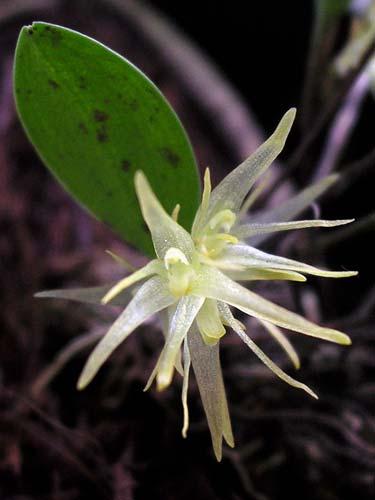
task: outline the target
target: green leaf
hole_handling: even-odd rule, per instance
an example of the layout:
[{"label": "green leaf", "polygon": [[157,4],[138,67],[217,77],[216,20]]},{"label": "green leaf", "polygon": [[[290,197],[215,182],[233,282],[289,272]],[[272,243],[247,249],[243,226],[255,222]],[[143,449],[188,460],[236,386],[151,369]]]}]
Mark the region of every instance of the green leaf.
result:
[{"label": "green leaf", "polygon": [[195,160],[189,140],[176,114],[152,82],[127,60],[94,40],[66,28],[36,21],[32,26],[23,28],[20,34],[15,56],[14,87],[17,109],[29,138],[46,165],[70,193],[100,220],[106,223],[125,240],[153,256],[153,249],[148,230],[143,221],[134,190],[134,174],[138,169],[143,171],[169,214],[177,203],[181,204],[180,223],[189,230],[199,202],[200,184]]}]

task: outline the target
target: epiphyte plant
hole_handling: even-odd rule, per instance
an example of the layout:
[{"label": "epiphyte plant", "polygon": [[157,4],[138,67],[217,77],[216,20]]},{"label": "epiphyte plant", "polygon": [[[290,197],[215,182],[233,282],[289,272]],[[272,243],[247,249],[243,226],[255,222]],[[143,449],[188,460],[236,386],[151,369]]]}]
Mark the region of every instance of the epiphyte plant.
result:
[{"label": "epiphyte plant", "polygon": [[[165,344],[147,384],[147,390],[155,379],[159,391],[169,387],[176,369],[183,376],[182,399],[184,412],[183,435],[186,436],[189,421],[187,400],[190,365],[194,370],[211,434],[215,456],[221,460],[223,437],[231,447],[234,443],[219,357],[220,340],[230,328],[279,378],[317,398],[309,387],[289,376],[270,359],[245,332],[245,326],[233,316],[233,308],[256,318],[285,350],[296,367],[300,365],[298,355],[280,328],[345,345],[351,344],[349,337],[344,333],[317,325],[261,297],[239,283],[260,280],[279,280],[304,281],[308,275],[338,278],[356,275],[351,271],[327,271],[293,260],[263,252],[256,247],[266,235],[279,231],[313,227],[330,227],[346,224],[352,220],[292,220],[335,181],[336,176],[327,177],[274,209],[264,211],[255,220],[247,213],[260,189],[250,190],[282,150],[295,116],[295,109],[288,110],[268,140],[212,190],[209,169],[205,173],[201,205],[194,207],[194,199],[189,199],[188,212],[181,224],[179,212],[184,213],[186,193],[179,200],[182,177],[191,186],[196,186],[196,168],[190,145],[181,125],[163,98],[146,78],[126,61],[94,41],[64,28],[37,23],[21,32],[17,52],[15,74],[15,89],[18,111],[29,136],[49,167],[71,191],[99,217],[106,216],[128,241],[149,252],[148,240],[139,228],[138,219],[119,225],[119,214],[111,213],[125,197],[128,210],[120,216],[125,218],[136,212],[133,190],[129,185],[129,179],[134,182],[141,213],[151,235],[155,258],[113,286],[105,286],[100,302],[121,304],[126,307],[91,354],[79,378],[78,388],[82,389],[87,386],[110,355],[141,323],[156,313],[164,315]],[[73,160],[84,146],[95,144],[95,152],[103,156],[108,153],[106,146],[110,143],[110,160],[106,162],[107,170],[95,160],[93,167],[97,183],[81,186],[90,173],[82,167],[78,173],[56,156],[53,149],[58,140],[61,154],[61,142],[56,137],[56,123],[51,113],[52,104],[66,105],[68,100],[80,104],[79,108],[67,113],[67,135],[71,134],[78,121],[86,127],[86,144],[64,143],[64,150],[73,151]],[[107,103],[107,111],[96,108],[107,99],[101,82],[112,70],[115,63],[120,65],[113,74],[126,73],[126,106],[129,111],[129,94],[133,100],[133,115],[126,117],[126,139],[131,141],[135,130],[142,125],[151,105],[159,108],[159,119],[148,120],[148,134],[142,137],[152,154],[146,159],[128,144],[118,140],[117,121],[112,118],[122,111]],[[49,131],[46,137],[37,129],[32,105],[25,97],[25,87],[32,85],[33,75],[26,74],[24,66],[25,54],[34,61],[33,71],[46,82],[41,69],[52,71],[54,79],[50,94],[41,107],[48,116]],[[101,78],[90,85],[101,99],[93,104],[92,96],[77,97],[76,87],[80,81],[76,64],[69,64],[69,57],[74,60],[91,53],[95,56],[98,49],[104,59]],[[102,191],[112,177],[117,182],[116,203],[102,196],[100,204],[91,202],[92,189]],[[124,191],[119,190],[118,158],[129,157],[129,151],[132,155],[127,165]],[[167,187],[162,188],[156,174],[171,170]],[[64,290],[40,292],[39,297],[64,297]],[[55,43],[59,44],[61,59],[50,68]],[[170,124],[169,137],[164,137],[160,130],[160,113],[163,126]],[[57,92],[64,84],[74,85],[61,95]],[[125,293],[129,287],[134,287],[131,296]],[[90,117],[94,117],[94,127],[90,130]],[[82,300],[91,291],[82,290]],[[177,176],[175,171],[178,164],[181,168]],[[143,115],[134,111],[144,109]]]}]

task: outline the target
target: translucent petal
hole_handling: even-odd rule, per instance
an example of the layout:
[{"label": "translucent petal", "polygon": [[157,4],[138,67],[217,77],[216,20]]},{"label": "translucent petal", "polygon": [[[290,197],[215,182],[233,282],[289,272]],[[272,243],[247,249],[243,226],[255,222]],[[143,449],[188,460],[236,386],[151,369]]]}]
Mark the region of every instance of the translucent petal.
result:
[{"label": "translucent petal", "polygon": [[284,115],[273,134],[247,159],[235,169],[226,176],[212,192],[208,212],[208,219],[220,210],[227,209],[238,212],[247,194],[257,179],[262,175],[275,159],[282,150],[295,118],[296,111],[293,107]]},{"label": "translucent petal", "polygon": [[157,377],[157,384],[158,390],[163,390],[170,384],[173,374],[176,357],[181,347],[183,341],[189,329],[204,301],[202,297],[190,296],[183,296],[179,301],[177,305],[176,311],[171,320],[169,327],[170,331],[167,338],[160,361]]},{"label": "translucent petal", "polygon": [[[176,310],[177,305],[175,304],[160,312],[162,320],[162,329],[166,345],[168,339],[171,334],[169,327],[170,322]],[[160,360],[162,359],[166,346],[165,344],[161,352],[149,378],[143,390],[145,392],[150,388],[155,379],[159,369],[160,365]],[[175,362],[175,368],[180,375],[184,377],[184,370],[182,366],[181,359],[181,352],[179,351],[176,357]]]},{"label": "translucent petal", "polygon": [[301,367],[300,360],[298,354],[284,333],[277,327],[271,323],[261,320],[259,320],[260,322],[284,350],[292,362],[295,368],[298,369]]},{"label": "translucent petal", "polygon": [[132,272],[136,271],[136,268],[129,262],[123,257],[120,256],[109,250],[106,250],[106,253],[112,257],[115,261],[121,265],[130,272]]},{"label": "translucent petal", "polygon": [[[253,214],[250,218],[246,218],[246,222],[263,223],[267,223],[286,222],[291,220],[301,213],[316,199],[321,195],[336,182],[339,176],[336,173],[325,178],[300,192],[295,196],[274,208],[269,209]],[[252,237],[251,243],[256,246],[265,241],[271,234],[263,234]]]},{"label": "translucent petal", "polygon": [[[102,286],[83,288],[63,289],[51,290],[39,292],[33,295],[38,298],[54,298],[75,301],[92,304],[101,304],[101,299],[114,285],[114,283]],[[112,305],[116,305],[123,306],[127,305],[133,296],[133,294],[128,290],[124,290],[112,301]]]},{"label": "translucent petal", "polygon": [[288,310],[281,307],[259,296],[243,287],[226,276],[217,269],[202,265],[200,277],[191,293],[201,296],[214,299],[225,302],[250,315],[269,322],[281,327],[310,336],[346,345],[351,343],[350,338],[343,333],[336,330],[321,327]]},{"label": "translucent petal", "polygon": [[160,277],[153,277],[142,285],[130,303],[114,323],[104,337],[99,343],[89,357],[86,363],[78,382],[78,389],[82,389],[88,385],[103,364],[120,343],[121,343],[145,320],[157,312],[173,304],[177,300],[170,295],[165,283]]},{"label": "translucent petal", "polygon": [[194,245],[189,233],[170,217],[166,212],[154,194],[144,174],[139,170],[135,175],[135,186],[142,213],[151,233],[156,253],[159,258],[163,259],[167,250],[171,247],[177,248],[183,252],[190,261],[194,254]]},{"label": "translucent petal", "polygon": [[233,229],[232,232],[238,239],[245,239],[260,234],[264,234],[276,232],[307,228],[324,227],[334,227],[347,224],[353,222],[355,219],[349,219],[347,220],[305,220],[288,222],[266,223],[254,223],[241,225]]},{"label": "translucent petal", "polygon": [[208,346],[203,342],[202,338],[197,329],[193,327],[189,332],[187,338],[194,372],[201,397],[211,435],[214,452],[218,462],[222,457],[222,438],[224,437],[229,446],[234,447],[234,441],[221,369],[219,351],[219,343],[213,346]]},{"label": "translucent petal", "polygon": [[105,295],[102,299],[102,303],[105,304],[111,301],[116,296],[120,293],[125,289],[138,282],[152,275],[159,273],[163,271],[163,267],[160,261],[155,259],[125,278],[116,283]]},{"label": "translucent petal", "polygon": [[254,269],[235,270],[225,271],[225,274],[235,281],[241,281],[264,280],[286,280],[300,282],[306,282],[306,277],[299,273],[292,271],[285,271],[270,269],[260,269],[252,268]]},{"label": "translucent petal", "polygon": [[207,299],[204,303],[197,315],[196,319],[198,327],[203,339],[207,345],[211,345],[219,340],[226,332],[220,318],[219,313],[217,306],[217,302],[215,300]]},{"label": "translucent petal", "polygon": [[172,219],[176,222],[178,222],[178,218],[181,207],[180,204],[176,204],[176,205],[173,210],[171,214]]},{"label": "translucent petal", "polygon": [[268,357],[248,336],[233,316],[229,308],[226,304],[221,304],[220,309],[226,322],[230,324],[231,328],[236,332],[241,339],[267,367],[271,369],[278,377],[293,387],[301,389],[308,393],[311,396],[318,399],[318,397],[309,387],[289,376]]},{"label": "translucent petal", "polygon": [[207,218],[207,214],[211,192],[211,185],[210,172],[208,168],[206,168],[204,176],[204,188],[202,197],[202,201],[200,206],[195,217],[192,228],[192,237],[195,238],[204,225]]},{"label": "translucent petal", "polygon": [[[172,318],[177,308],[177,303],[160,312],[162,319],[163,325],[162,330],[165,342],[166,341],[170,332],[169,325]],[[181,352],[179,351],[176,358],[175,363],[175,368],[180,375],[183,376],[183,368],[181,358]]]},{"label": "translucent petal", "polygon": [[183,415],[184,415],[183,422],[182,435],[185,439],[187,436],[187,432],[189,425],[189,413],[187,399],[188,394],[189,374],[191,362],[190,352],[189,349],[187,339],[185,338],[183,346],[183,360],[184,370],[182,391],[182,395]]},{"label": "translucent petal", "polygon": [[270,179],[269,171],[267,172],[261,182],[250,192],[248,196],[243,203],[239,212],[238,216],[240,219],[247,214],[249,210],[263,192],[269,183]]},{"label": "translucent petal", "polygon": [[252,268],[262,268],[295,271],[301,273],[326,277],[337,278],[351,277],[358,274],[354,271],[335,271],[323,270],[310,265],[286,258],[267,253],[245,244],[239,244],[235,245],[229,245],[225,248],[217,259],[215,259],[215,265],[223,269],[231,269],[238,270],[242,266],[247,269]]}]

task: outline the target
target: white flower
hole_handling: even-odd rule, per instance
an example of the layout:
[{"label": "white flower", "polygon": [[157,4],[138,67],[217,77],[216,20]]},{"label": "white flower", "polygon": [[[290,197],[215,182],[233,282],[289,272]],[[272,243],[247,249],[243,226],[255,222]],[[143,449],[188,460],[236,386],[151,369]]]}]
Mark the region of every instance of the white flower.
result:
[{"label": "white flower", "polygon": [[[233,171],[211,192],[209,170],[206,171],[202,201],[190,234],[171,216],[163,209],[142,172],[135,174],[135,186],[142,213],[152,235],[156,258],[108,290],[101,302],[116,301],[127,288],[139,282],[143,282],[123,311],[89,357],[78,382],[79,390],[87,386],[110,355],[139,325],[156,313],[162,312],[166,318],[165,344],[145,389],[156,379],[158,390],[163,390],[171,383],[175,368],[183,375],[182,397],[184,412],[183,436],[186,435],[188,424],[187,393],[190,364],[194,369],[207,418],[217,459],[221,459],[222,438],[232,447],[234,443],[219,359],[219,340],[230,327],[254,353],[279,377],[291,385],[304,390],[312,396],[317,397],[310,388],[286,374],[246,335],[244,326],[232,315],[231,307],[257,318],[286,351],[295,365],[300,366],[297,354],[279,327],[329,341],[349,345],[351,340],[344,333],[317,325],[263,298],[241,285],[236,281],[269,280],[283,280],[306,281],[305,274],[329,277],[352,277],[356,272],[339,272],[327,271],[289,259],[265,253],[250,245],[272,232],[307,227],[333,226],[352,222],[348,220],[332,221],[318,220],[289,222],[334,181],[332,176],[309,188],[276,209],[263,212],[256,221],[250,218],[245,224],[240,222],[254,199],[254,194],[246,198],[254,183],[281,151],[296,114],[293,109],[287,112],[270,138],[248,159]],[[63,296],[62,292],[44,292],[38,296]],[[83,299],[89,292],[83,291]]]}]

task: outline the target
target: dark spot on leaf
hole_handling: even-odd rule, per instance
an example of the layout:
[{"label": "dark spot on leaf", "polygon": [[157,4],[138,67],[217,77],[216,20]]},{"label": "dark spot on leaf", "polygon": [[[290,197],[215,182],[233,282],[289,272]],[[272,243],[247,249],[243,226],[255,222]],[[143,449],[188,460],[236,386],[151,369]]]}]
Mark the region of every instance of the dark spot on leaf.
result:
[{"label": "dark spot on leaf", "polygon": [[109,117],[107,113],[103,111],[97,109],[93,111],[94,120],[98,122],[103,122],[107,121]]},{"label": "dark spot on leaf", "polygon": [[87,84],[86,79],[82,76],[80,76],[79,79],[78,83],[78,87],[81,89],[85,89],[87,88]]},{"label": "dark spot on leaf", "polygon": [[121,163],[121,168],[124,172],[128,172],[131,166],[131,162],[128,160],[123,160]]},{"label": "dark spot on leaf", "polygon": [[108,197],[112,197],[113,195],[113,191],[109,190],[107,191],[106,192],[106,196]]},{"label": "dark spot on leaf", "polygon": [[49,86],[54,90],[58,89],[60,86],[55,80],[49,79],[48,82]]},{"label": "dark spot on leaf", "polygon": [[149,233],[149,229],[146,223],[144,222],[142,222],[142,227],[145,232]]},{"label": "dark spot on leaf", "polygon": [[105,104],[110,104],[111,101],[109,100],[111,99],[105,98],[104,101]]},{"label": "dark spot on leaf", "polygon": [[86,126],[83,122],[79,122],[78,127],[81,131],[83,133],[86,135],[88,134],[88,130]]},{"label": "dark spot on leaf", "polygon": [[154,123],[156,120],[156,119],[154,115],[150,115],[148,119],[150,123]]},{"label": "dark spot on leaf", "polygon": [[107,131],[103,128],[102,128],[98,130],[96,136],[98,141],[103,143],[108,141],[108,136]]},{"label": "dark spot on leaf", "polygon": [[32,90],[31,89],[27,89],[26,92],[26,93],[29,97],[32,93]]},{"label": "dark spot on leaf", "polygon": [[178,154],[168,147],[163,147],[165,148],[159,148],[161,153],[168,163],[174,167],[177,167],[180,161],[180,157]]},{"label": "dark spot on leaf", "polygon": [[34,34],[34,30],[33,27],[29,27],[27,30],[27,32],[29,35],[33,35]]},{"label": "dark spot on leaf", "polygon": [[139,108],[139,104],[137,100],[135,99],[134,99],[129,102],[129,106],[132,111],[137,111]]}]

